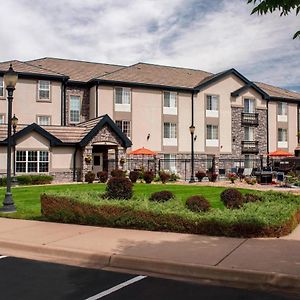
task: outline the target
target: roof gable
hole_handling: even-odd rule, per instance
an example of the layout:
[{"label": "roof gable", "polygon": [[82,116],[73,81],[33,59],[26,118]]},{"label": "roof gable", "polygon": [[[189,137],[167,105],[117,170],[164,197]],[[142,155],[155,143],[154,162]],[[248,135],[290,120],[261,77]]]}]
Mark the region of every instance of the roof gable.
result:
[{"label": "roof gable", "polygon": [[269,97],[270,96],[261,89],[253,83],[251,82],[248,84],[247,84],[233,92],[231,94],[232,97],[237,97],[241,95],[244,92],[252,88],[253,89],[262,96],[263,99],[268,99]]}]

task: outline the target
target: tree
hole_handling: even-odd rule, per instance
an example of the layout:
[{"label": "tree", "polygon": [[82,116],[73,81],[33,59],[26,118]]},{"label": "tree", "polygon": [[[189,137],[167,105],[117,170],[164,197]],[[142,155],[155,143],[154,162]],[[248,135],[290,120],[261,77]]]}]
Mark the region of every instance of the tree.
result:
[{"label": "tree", "polygon": [[[299,14],[300,10],[300,0],[248,0],[247,4],[252,3],[257,6],[254,7],[254,8],[251,13],[252,14],[253,14],[257,13],[261,15],[266,14],[269,12],[272,13],[275,11],[279,11],[280,12],[280,16],[285,16],[295,11],[296,16]],[[300,30],[294,34],[293,39],[300,37]],[[258,5],[255,4],[259,1]]]}]

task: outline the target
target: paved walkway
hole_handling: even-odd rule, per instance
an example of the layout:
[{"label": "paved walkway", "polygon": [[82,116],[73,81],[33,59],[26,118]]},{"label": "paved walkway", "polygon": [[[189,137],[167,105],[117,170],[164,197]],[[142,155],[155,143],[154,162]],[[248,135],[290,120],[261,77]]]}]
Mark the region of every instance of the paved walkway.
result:
[{"label": "paved walkway", "polygon": [[121,269],[131,270],[141,273],[152,273],[183,277],[222,281],[239,282],[243,284],[253,284],[273,287],[300,289],[300,226],[289,236],[278,239],[246,239],[202,236],[198,235],[118,229],[96,227],[10,219],[0,218],[0,255],[7,255],[96,268]]}]

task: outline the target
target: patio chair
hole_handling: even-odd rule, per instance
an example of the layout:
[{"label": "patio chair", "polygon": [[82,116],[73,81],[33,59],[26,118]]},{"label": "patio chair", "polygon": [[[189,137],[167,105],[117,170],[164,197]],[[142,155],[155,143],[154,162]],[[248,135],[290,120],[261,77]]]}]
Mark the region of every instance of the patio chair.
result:
[{"label": "patio chair", "polygon": [[253,171],[253,169],[251,168],[245,168],[243,174],[245,176],[251,176]]}]

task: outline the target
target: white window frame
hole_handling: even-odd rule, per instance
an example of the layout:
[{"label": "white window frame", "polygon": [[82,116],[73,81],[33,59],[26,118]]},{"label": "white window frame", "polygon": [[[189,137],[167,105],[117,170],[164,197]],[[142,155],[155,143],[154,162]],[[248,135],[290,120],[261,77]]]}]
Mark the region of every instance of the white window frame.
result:
[{"label": "white window frame", "polygon": [[[81,115],[81,97],[77,95],[70,95],[69,112],[69,123],[72,124],[76,124],[80,123]],[[73,109],[71,108],[72,104],[72,99],[75,99],[76,97],[76,100],[79,100],[79,108],[77,109]],[[77,120],[72,119],[72,112],[78,112],[78,120],[76,119]]]},{"label": "white window frame", "polygon": [[214,117],[218,118],[219,116],[219,96],[215,95],[206,95],[206,117]]},{"label": "white window frame", "polygon": [[176,154],[164,154],[164,162],[163,169],[172,173],[176,173]]},{"label": "white window frame", "polygon": [[[218,125],[208,124],[206,126],[206,146],[209,147],[218,147],[219,145],[219,127]],[[209,132],[209,127],[211,131],[210,130],[210,135]]]},{"label": "white window frame", "polygon": [[[37,118],[37,124],[41,126],[51,125],[51,116],[49,115],[38,115]],[[43,122],[41,122],[41,118],[47,118],[48,120],[48,122],[45,122],[48,124],[43,124]]]},{"label": "white window frame", "polygon": [[163,114],[172,115],[177,115],[177,93],[175,92],[170,92],[167,91],[163,92]]},{"label": "white window frame", "polygon": [[129,139],[131,136],[131,121],[129,120],[116,120],[115,122],[116,124]]},{"label": "white window frame", "polygon": [[[35,174],[39,173],[44,174],[48,174],[50,169],[50,152],[47,150],[26,150],[18,149],[16,152],[16,156],[15,167],[16,173],[21,174]],[[37,160],[35,161],[29,161],[28,159],[29,155],[27,154],[30,152],[37,152]],[[37,165],[37,171],[35,172],[30,172],[28,171],[28,167],[29,163],[36,163]],[[40,172],[40,163],[48,163],[48,171],[46,172]],[[25,163],[25,172],[18,172],[17,169],[17,163]],[[46,161],[40,159],[40,153],[42,152],[47,152],[48,156],[48,160],[44,160]],[[23,160],[18,160],[18,152],[25,152],[25,161]]]},{"label": "white window frame", "polygon": [[[119,87],[115,87],[114,91],[114,95],[115,111],[128,112],[132,111],[131,110],[131,89],[129,88]],[[120,90],[121,90],[121,102],[117,102],[119,99],[117,95],[117,91]]]},{"label": "white window frame", "polygon": [[244,141],[255,141],[255,131],[254,127],[246,126],[244,128]]},{"label": "white window frame", "polygon": [[[288,148],[288,130],[285,128],[278,128],[277,132],[278,138],[278,148]],[[283,135],[283,132],[285,132],[285,135]],[[285,139],[282,138],[285,137]],[[281,135],[280,133],[281,130]]]},{"label": "white window frame", "polygon": [[277,118],[278,122],[287,122],[288,120],[288,104],[285,102],[279,102],[277,108]]},{"label": "white window frame", "polygon": [[[47,80],[39,80],[38,83],[38,100],[41,101],[50,101],[51,95],[50,96],[51,90],[51,82]],[[48,92],[48,98],[42,97],[41,96],[41,92]],[[42,84],[44,84],[47,83],[48,87],[46,88],[42,87]]]},{"label": "white window frame", "polygon": [[[244,112],[247,113],[255,113],[256,107],[256,100],[252,98],[244,98]],[[249,102],[249,106],[246,106],[246,103]],[[252,104],[252,105],[250,104],[251,102]]]},{"label": "white window frame", "polygon": [[163,145],[166,146],[177,146],[177,124],[175,123],[168,122],[164,122],[163,129]]},{"label": "white window frame", "polygon": [[5,120],[6,116],[5,114],[0,114],[0,124],[5,124]]},{"label": "white window frame", "polygon": [[3,77],[0,77],[0,97],[4,97],[5,95],[4,81]]}]

